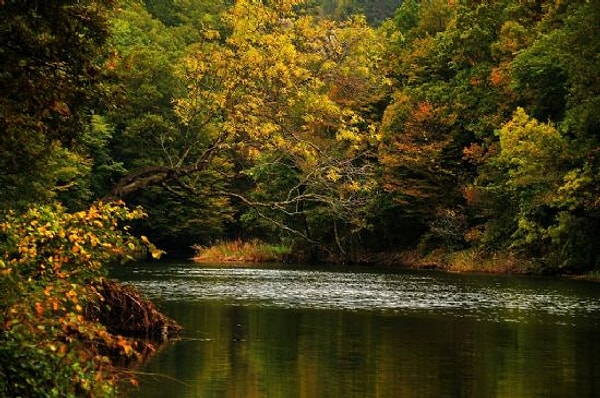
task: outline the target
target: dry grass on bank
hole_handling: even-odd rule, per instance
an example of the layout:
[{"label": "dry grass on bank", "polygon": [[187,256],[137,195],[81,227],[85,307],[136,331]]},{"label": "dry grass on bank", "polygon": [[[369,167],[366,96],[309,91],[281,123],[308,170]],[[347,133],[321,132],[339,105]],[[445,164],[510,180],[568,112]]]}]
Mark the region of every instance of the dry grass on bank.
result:
[{"label": "dry grass on bank", "polygon": [[[427,253],[423,253],[417,250],[407,250],[399,252],[387,253],[372,256],[369,261],[364,262],[395,267],[400,267],[418,269],[436,269],[451,272],[472,272],[506,274],[521,274],[530,272],[534,267],[530,261],[521,259],[509,252],[487,253],[474,249],[457,251],[439,250]],[[198,262],[218,263],[223,262],[283,262],[292,255],[290,248],[280,245],[272,245],[264,243],[257,240],[245,241],[237,240],[220,242],[209,247],[194,246],[195,254],[193,259]]]},{"label": "dry grass on bank", "polygon": [[473,249],[452,252],[446,251],[435,251],[430,253],[424,254],[416,250],[410,250],[386,255],[382,261],[385,265],[421,269],[438,269],[451,272],[472,272],[495,273],[511,273],[516,274],[525,273],[532,268],[532,264],[525,260],[517,258],[513,253],[495,253],[489,254]]},{"label": "dry grass on bank", "polygon": [[290,252],[288,247],[281,245],[275,245],[263,243],[258,240],[245,241],[239,240],[221,242],[209,247],[197,246],[192,247],[195,251],[195,255],[193,259],[198,262],[272,262],[283,261]]},{"label": "dry grass on bank", "polygon": [[518,258],[512,253],[498,253],[486,254],[474,249],[454,252],[447,255],[445,261],[447,270],[453,272],[480,272],[491,273],[514,274],[519,274],[526,273],[533,268],[532,264],[528,261]]}]

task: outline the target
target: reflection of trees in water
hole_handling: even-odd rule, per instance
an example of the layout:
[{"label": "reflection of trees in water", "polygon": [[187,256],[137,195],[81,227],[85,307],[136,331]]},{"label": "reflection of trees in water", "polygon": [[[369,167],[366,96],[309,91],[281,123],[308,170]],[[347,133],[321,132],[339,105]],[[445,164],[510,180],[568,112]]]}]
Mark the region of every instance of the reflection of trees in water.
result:
[{"label": "reflection of trees in water", "polygon": [[[451,295],[462,304],[451,308],[416,308],[399,312],[362,309],[311,309],[304,307],[284,308],[268,307],[266,303],[241,304],[236,300],[214,299],[202,302],[188,297],[185,302],[168,302],[165,311],[184,325],[186,332],[196,340],[185,340],[161,353],[151,365],[155,373],[165,373],[187,384],[183,386],[163,380],[164,386],[142,386],[143,397],[166,396],[287,397],[360,397],[448,396],[591,396],[590,391],[600,385],[600,344],[594,343],[595,320],[593,316],[569,316],[569,327],[559,324],[565,315],[550,314],[540,318],[538,308],[505,309],[504,304],[492,305],[494,298],[501,300],[507,294],[525,301],[539,298],[542,292],[552,291],[563,296],[562,301],[577,300],[584,302],[600,295],[598,291],[573,290],[578,282],[475,275],[460,275],[422,272],[413,274],[413,280],[403,271],[397,279],[421,281],[410,285],[411,290],[426,289],[432,299],[449,300]],[[335,279],[340,290],[357,288],[354,278]],[[387,272],[372,277],[388,284],[395,274]],[[246,290],[248,279],[229,281]],[[313,284],[314,280],[306,281],[294,274],[296,284]],[[195,276],[180,282],[189,284],[199,283]],[[401,289],[402,284],[391,284],[388,290]],[[484,292],[487,299],[475,307]],[[331,282],[333,273],[324,273]],[[289,281],[289,292],[296,290]],[[469,306],[465,300],[473,299]],[[368,289],[364,274],[362,278]]]}]

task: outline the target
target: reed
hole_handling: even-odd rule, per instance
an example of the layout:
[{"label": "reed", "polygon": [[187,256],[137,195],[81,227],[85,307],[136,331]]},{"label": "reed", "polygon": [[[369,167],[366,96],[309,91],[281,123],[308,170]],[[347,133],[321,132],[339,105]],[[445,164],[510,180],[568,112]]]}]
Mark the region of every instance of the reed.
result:
[{"label": "reed", "polygon": [[256,240],[244,241],[237,239],[238,240],[220,242],[209,247],[197,245],[193,247],[195,253],[194,260],[200,262],[270,262],[283,261],[290,252],[290,248],[286,246],[269,244]]},{"label": "reed", "polygon": [[514,274],[525,273],[533,268],[533,265],[529,262],[516,256],[512,253],[506,252],[484,253],[476,249],[468,249],[460,251],[448,253],[444,255],[443,263],[448,271],[457,272],[474,272],[497,273],[512,273]]},{"label": "reed", "polygon": [[388,253],[378,257],[379,263],[391,266],[397,266],[418,269],[436,269],[453,272],[510,273],[516,274],[525,273],[529,273],[536,268],[531,260],[522,259],[510,252],[499,252],[489,253],[476,249],[467,249],[458,251],[436,250],[428,253],[424,253],[418,250],[407,250],[399,252]]}]

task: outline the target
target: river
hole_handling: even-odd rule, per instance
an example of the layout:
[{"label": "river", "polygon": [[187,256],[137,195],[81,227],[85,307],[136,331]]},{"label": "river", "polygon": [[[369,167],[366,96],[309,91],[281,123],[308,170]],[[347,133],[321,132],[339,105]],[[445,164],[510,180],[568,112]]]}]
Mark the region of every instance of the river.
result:
[{"label": "river", "polygon": [[552,278],[452,274],[433,271],[414,271],[368,268],[320,268],[283,265],[256,266],[208,265],[182,262],[173,263],[134,264],[111,270],[111,276],[136,286],[156,303],[161,310],[184,326],[182,340],[165,343],[140,369],[140,388],[126,393],[130,397],[202,398],[207,397],[263,398],[478,397],[600,397],[600,283]]}]

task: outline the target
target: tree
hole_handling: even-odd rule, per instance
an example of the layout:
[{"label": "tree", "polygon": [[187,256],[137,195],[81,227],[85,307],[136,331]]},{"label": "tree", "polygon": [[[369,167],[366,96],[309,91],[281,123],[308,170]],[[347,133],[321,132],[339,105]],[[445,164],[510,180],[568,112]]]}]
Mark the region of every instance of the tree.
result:
[{"label": "tree", "polygon": [[[511,27],[513,42],[526,44],[503,70],[509,72],[513,80],[511,84],[523,109],[517,111],[512,121],[503,126],[499,133],[500,152],[488,157],[480,171],[479,183],[492,193],[483,201],[488,203],[485,242],[496,242],[503,247],[511,247],[539,260],[544,269],[565,272],[596,268],[598,263],[597,239],[600,223],[597,198],[598,188],[594,178],[598,163],[597,150],[598,119],[596,113],[589,110],[598,102],[598,85],[589,70],[597,69],[597,38],[599,31],[589,23],[600,11],[596,5],[584,2],[567,5],[555,5],[547,7],[533,30],[535,41],[530,37],[525,39],[518,26]],[[504,172],[496,173],[491,170],[501,165]],[[535,119],[550,120],[551,124],[540,123]]]},{"label": "tree", "polygon": [[[365,195],[374,185],[371,168],[365,151],[376,137],[370,105],[380,100],[385,80],[377,68],[379,43],[374,31],[361,18],[338,24],[318,19],[302,11],[303,1],[288,1],[270,5],[239,1],[223,15],[223,30],[206,29],[200,42],[190,47],[179,69],[179,77],[186,86],[185,94],[174,101],[179,125],[176,129],[155,133],[163,158],[123,179],[113,190],[113,195],[126,195],[150,185],[162,185],[174,195],[218,198],[217,193],[254,207],[255,213],[262,206],[260,214],[299,236],[314,240],[301,230],[286,224],[289,217],[294,220],[304,217],[309,207],[328,208],[347,222],[351,218],[341,215],[341,210],[357,209],[356,197]],[[278,184],[278,181],[260,179],[275,175],[267,170],[271,167],[290,171],[280,178],[282,191],[267,200],[256,201],[248,196],[248,187],[259,193],[263,184]],[[350,223],[358,223],[360,217],[356,216]]]},{"label": "tree", "polygon": [[[171,162],[178,160],[179,155],[187,151],[190,158],[197,155],[193,150],[193,138],[174,112],[172,101],[184,92],[185,87],[175,73],[175,69],[186,47],[197,40],[201,35],[196,25],[208,24],[213,16],[203,14],[217,6],[209,2],[168,4],[164,2],[154,4],[166,7],[161,11],[177,18],[178,22],[168,25],[162,22],[164,15],[155,8],[150,8],[162,19],[157,19],[140,2],[122,2],[120,8],[111,15],[112,34],[110,41],[110,55],[105,64],[110,73],[109,85],[115,104],[98,117],[96,128],[104,132],[108,140],[108,151],[97,152],[92,173],[95,198],[104,198],[119,190],[121,186],[134,179],[132,173],[138,177],[150,168],[167,170],[176,166]],[[205,243],[209,236],[224,234],[225,222],[230,219],[225,202],[207,194],[209,188],[214,186],[214,176],[196,177],[198,184],[206,184],[205,195],[187,195],[171,187],[154,187],[136,190],[136,194],[125,197],[131,205],[143,205],[149,217],[136,225],[155,242],[172,253],[189,250],[194,243]],[[129,174],[131,179],[124,179]]]},{"label": "tree", "polygon": [[[379,100],[384,81],[377,71],[377,38],[361,19],[340,23],[320,21],[308,15],[296,15],[291,12],[292,3],[269,7],[239,1],[224,17],[233,32],[222,46],[220,38],[206,43],[194,57],[188,58],[188,75],[192,84],[189,97],[178,103],[180,114],[183,118],[202,126],[217,122],[217,141],[244,153],[247,165],[244,173],[252,179],[256,196],[245,202],[254,208],[253,212],[312,242],[324,229],[343,253],[342,239],[338,228],[364,227],[364,195],[375,186],[371,167],[364,151],[376,136],[366,107]],[[319,231],[312,230],[308,225],[327,214],[328,225]],[[279,185],[278,193],[271,188]]]},{"label": "tree", "polygon": [[102,46],[107,40],[106,8],[112,3],[107,0],[71,1],[65,0],[49,2],[32,0],[27,2],[7,0],[0,3],[1,20],[0,25],[0,158],[0,183],[3,187],[0,193],[0,209],[26,205],[30,202],[47,200],[61,192],[79,190],[85,196],[87,187],[82,185],[81,177],[89,171],[90,162],[80,143],[88,124],[90,110],[98,104],[102,90],[99,60]]},{"label": "tree", "polygon": [[[471,7],[448,2],[432,1],[421,2],[405,1],[395,14],[394,23],[384,26],[388,39],[388,72],[396,79],[395,92],[384,114],[382,125],[383,138],[379,153],[382,180],[388,197],[382,200],[387,208],[382,214],[388,214],[393,209],[406,220],[396,223],[410,225],[412,230],[431,231],[422,238],[433,240],[433,245],[462,246],[465,242],[461,232],[465,227],[464,204],[462,200],[461,186],[474,176],[475,169],[463,159],[462,149],[480,137],[490,134],[492,120],[498,109],[497,95],[486,83],[490,60],[489,52],[481,50],[493,40],[495,23],[490,23],[492,10],[487,6]],[[414,228],[416,218],[418,226]]]},{"label": "tree", "polygon": [[585,205],[594,202],[589,191],[592,180],[588,166],[579,166],[579,155],[573,142],[563,137],[555,126],[541,123],[527,115],[521,107],[515,113],[512,120],[499,129],[499,152],[490,158],[480,176],[479,183],[486,195],[481,200],[487,200],[497,204],[496,211],[504,213],[502,217],[496,216],[487,224],[486,241],[487,246],[499,244],[526,257],[535,259],[543,269],[571,271],[590,265],[594,260],[595,220],[585,219]]},{"label": "tree", "polygon": [[[480,171],[478,167],[485,163],[494,149],[498,139],[494,132],[510,119],[514,110],[524,99],[514,81],[513,58],[534,42],[535,28],[543,14],[536,4],[507,0],[489,3],[430,1],[405,1],[395,14],[394,23],[383,26],[388,35],[389,73],[396,79],[395,92],[383,120],[383,137],[380,155],[382,174],[390,198],[383,201],[396,207],[399,213],[419,215],[420,222],[431,231],[423,235],[423,241],[434,241],[429,247],[448,246],[459,248],[467,246],[473,231],[477,231],[486,220],[486,211],[472,206],[470,186]],[[501,218],[502,212],[494,213]]]},{"label": "tree", "polygon": [[96,286],[105,276],[107,263],[134,256],[141,250],[150,249],[154,257],[161,254],[146,238],[137,239],[121,228],[143,214],[140,209],[129,210],[120,203],[104,204],[100,203],[80,212],[69,213],[60,205],[32,206],[28,211],[21,214],[10,212],[0,224],[0,289],[2,299],[0,317],[2,332],[0,339],[0,372],[3,376],[0,385],[0,395],[5,396],[31,396],[50,397],[59,395],[67,397],[84,396],[112,396],[115,391],[116,377],[111,372],[111,362],[107,355],[111,350],[127,358],[135,353],[131,341],[109,334],[106,328],[88,316],[91,307],[101,301]]}]

